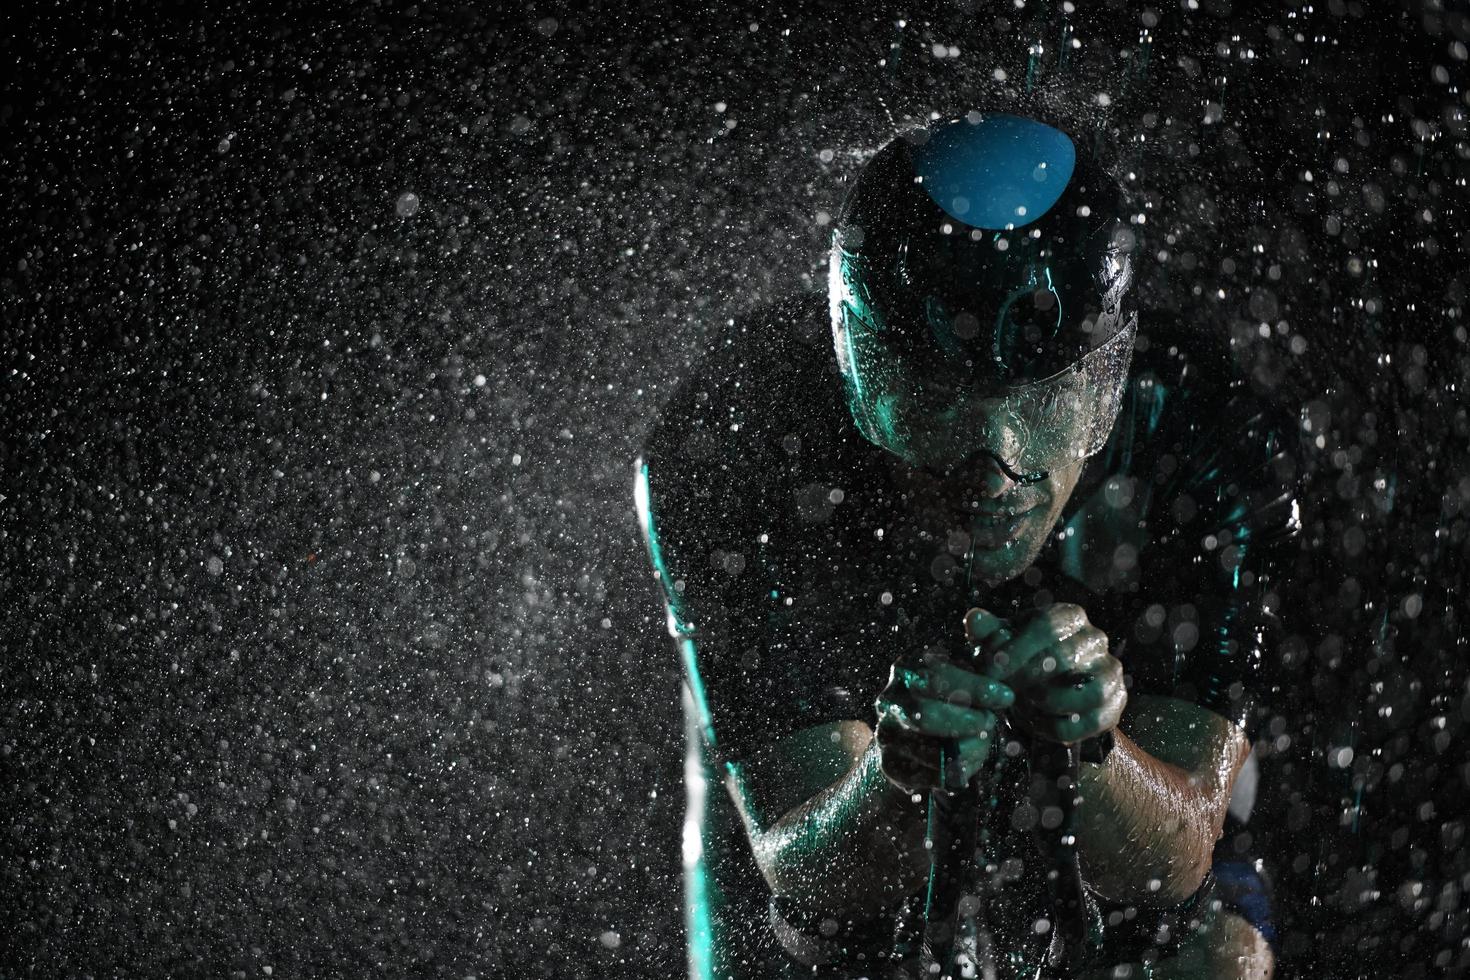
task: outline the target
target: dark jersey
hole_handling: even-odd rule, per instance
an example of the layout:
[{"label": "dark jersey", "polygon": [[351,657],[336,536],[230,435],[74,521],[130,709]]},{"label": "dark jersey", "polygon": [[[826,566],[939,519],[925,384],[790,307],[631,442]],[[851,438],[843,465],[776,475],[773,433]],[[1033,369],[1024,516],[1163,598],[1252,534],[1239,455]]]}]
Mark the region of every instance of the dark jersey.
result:
[{"label": "dark jersey", "polygon": [[[1020,579],[994,590],[975,589],[946,541],[900,549],[890,534],[904,506],[881,451],[865,441],[851,422],[819,305],[797,302],[762,312],[730,330],[670,401],[645,448],[638,480],[644,529],[681,653],[700,756],[712,764],[735,764],[760,747],[808,727],[845,719],[873,722],[873,703],[900,654],[937,645],[958,651],[960,615],[972,603],[1018,616],[1055,601],[1076,601],[1108,636],[1128,675],[1129,692],[1183,698],[1244,725],[1253,697],[1267,683],[1270,618],[1266,600],[1282,545],[1297,528],[1292,457],[1283,448],[1295,429],[1234,378],[1229,355],[1186,330],[1151,329],[1139,339],[1120,415],[1105,448],[1088,463],[1044,551]],[[989,850],[1025,862],[1024,835],[998,832]],[[763,888],[758,876],[735,891]],[[873,923],[875,937],[890,927]]]}]

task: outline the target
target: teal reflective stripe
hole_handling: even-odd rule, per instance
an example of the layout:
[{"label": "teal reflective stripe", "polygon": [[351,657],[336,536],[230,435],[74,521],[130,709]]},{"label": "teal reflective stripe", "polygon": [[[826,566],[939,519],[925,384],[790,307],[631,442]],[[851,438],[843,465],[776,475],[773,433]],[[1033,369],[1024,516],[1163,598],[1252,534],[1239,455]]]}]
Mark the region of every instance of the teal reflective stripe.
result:
[{"label": "teal reflective stripe", "polygon": [[925,891],[924,915],[926,922],[931,918],[933,907],[937,877],[933,857],[933,844],[935,837],[938,817],[934,800],[934,794],[930,793],[927,800],[926,817],[925,847],[931,854],[931,864]]},{"label": "teal reflective stripe", "polygon": [[653,567],[660,580],[671,634],[676,637],[686,677],[699,718],[699,726],[703,736],[712,750],[716,747],[716,738],[704,684],[698,668],[697,652],[693,640],[688,637],[696,631],[694,625],[683,618],[677,605],[678,595],[665,560],[652,505],[648,464],[640,458],[636,463],[634,497],[639,522]]},{"label": "teal reflective stripe", "polygon": [[693,632],[693,626],[684,622],[677,614],[677,594],[667,567],[652,508],[648,465],[640,458],[636,465],[634,500],[639,522],[653,567],[660,580],[670,616],[670,625],[680,636]]},{"label": "teal reflective stripe", "polygon": [[857,357],[853,342],[853,331],[844,325],[843,337],[847,360],[850,365],[854,365],[854,369],[847,373],[851,388],[851,398],[861,404],[865,398],[861,376],[856,369]]},{"label": "teal reflective stripe", "polygon": [[1148,410],[1147,435],[1154,435],[1158,430],[1167,399],[1167,388],[1160,382],[1155,380],[1149,388],[1150,392],[1150,401]]},{"label": "teal reflective stripe", "polygon": [[693,639],[685,637],[679,640],[679,647],[689,688],[692,695],[701,733],[710,749],[715,750],[718,746],[704,683],[698,669],[697,653]]},{"label": "teal reflective stripe", "polygon": [[[1027,281],[1007,294],[996,313],[993,332],[992,353],[998,363],[1002,361],[1001,342],[1007,336],[1011,309],[1018,300],[1033,297],[1040,283],[1037,271],[1039,266],[1033,263],[1027,267]],[[1052,330],[1052,339],[1061,330],[1065,313],[1061,296],[1054,284],[1050,265],[1040,265],[1040,270],[1046,284],[1046,290],[1054,297],[1056,313]]]},{"label": "teal reflective stripe", "polygon": [[713,941],[714,930],[708,874],[703,857],[685,867],[684,879],[685,887],[685,922],[687,941],[687,957],[690,980],[715,980]]},{"label": "teal reflective stripe", "polygon": [[686,809],[682,833],[682,854],[687,971],[691,980],[714,980],[718,969],[715,953],[715,939],[720,893],[709,871],[705,844],[709,818],[707,794],[709,788],[704,772],[704,756],[699,737],[690,725],[695,707],[686,685],[682,701],[685,724],[685,773]]},{"label": "teal reflective stripe", "polygon": [[[1235,536],[1235,545],[1237,549],[1237,558],[1233,570],[1232,589],[1238,590],[1241,586],[1241,570],[1244,566],[1249,554],[1249,541],[1251,537],[1251,529],[1247,526],[1236,527]],[[1245,507],[1241,504],[1239,516],[1231,519],[1236,520],[1246,515]]]},{"label": "teal reflective stripe", "polygon": [[1054,338],[1063,326],[1064,306],[1061,294],[1053,281],[1051,267],[1048,263],[1043,269],[1047,291],[1053,296],[1056,314],[1051,337]]}]

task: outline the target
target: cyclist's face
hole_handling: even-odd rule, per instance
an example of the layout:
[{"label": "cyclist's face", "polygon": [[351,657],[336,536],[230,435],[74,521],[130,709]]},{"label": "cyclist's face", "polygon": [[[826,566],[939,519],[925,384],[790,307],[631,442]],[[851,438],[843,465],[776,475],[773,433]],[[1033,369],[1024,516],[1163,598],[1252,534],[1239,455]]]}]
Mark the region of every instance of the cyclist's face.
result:
[{"label": "cyclist's face", "polygon": [[1080,477],[1085,459],[1049,472],[1043,480],[1021,485],[989,456],[979,454],[959,466],[942,469],[911,465],[896,457],[889,457],[895,483],[902,496],[903,503],[918,527],[946,542],[962,570],[974,582],[997,584],[1015,578],[1034,562],[1055,526]]},{"label": "cyclist's face", "polygon": [[[1105,436],[1113,418],[1120,379],[1127,367],[1091,355],[1051,378],[1029,384],[1008,386],[976,381],[973,361],[942,356],[879,331],[844,307],[834,314],[834,340],[852,414],[868,439],[912,465],[932,468],[951,468],[983,452],[992,455],[1010,475],[1024,482],[1097,451],[1099,436]],[[1113,368],[1098,385],[1088,369],[1095,361]]]}]

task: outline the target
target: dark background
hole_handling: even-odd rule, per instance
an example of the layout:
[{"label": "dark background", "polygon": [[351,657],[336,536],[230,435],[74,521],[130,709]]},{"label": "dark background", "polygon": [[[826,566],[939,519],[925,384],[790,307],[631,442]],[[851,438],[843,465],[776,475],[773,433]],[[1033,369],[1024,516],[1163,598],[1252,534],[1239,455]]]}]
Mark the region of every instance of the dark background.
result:
[{"label": "dark background", "polygon": [[1186,3],[1094,3],[1068,17],[1050,5],[982,2],[900,7],[517,7],[357,4],[332,16],[71,4],[5,13],[0,165],[6,210],[0,266],[0,609],[0,973],[9,976],[213,975],[674,976],[682,970],[678,861],[682,759],[676,671],[630,509],[631,462],[660,405],[727,319],[791,291],[822,289],[825,224],[862,157],[902,128],[1002,96],[1025,80],[1033,41],[1037,84],[1099,119],[1100,151],[1134,176],[1147,255],[1146,309],[1233,335],[1242,371],[1303,417],[1304,524],[1299,573],[1279,591],[1284,625],[1276,697],[1256,718],[1264,781],[1255,832],[1278,880],[1287,973],[1441,975],[1466,968],[1466,635],[1463,593],[1470,494],[1467,418],[1467,16],[1432,2]]}]

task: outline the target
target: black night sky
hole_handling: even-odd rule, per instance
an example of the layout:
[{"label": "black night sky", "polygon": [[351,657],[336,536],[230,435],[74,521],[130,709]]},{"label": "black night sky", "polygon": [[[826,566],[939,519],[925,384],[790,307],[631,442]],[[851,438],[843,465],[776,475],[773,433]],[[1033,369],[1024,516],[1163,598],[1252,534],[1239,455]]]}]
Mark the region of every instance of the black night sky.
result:
[{"label": "black night sky", "polygon": [[[219,976],[670,977],[684,969],[678,864],[683,768],[678,669],[631,511],[631,464],[661,405],[729,319],[788,294],[822,290],[829,219],[864,156],[899,131],[1018,86],[1038,41],[1040,80],[1109,115],[1148,205],[1145,313],[1228,333],[1252,382],[1302,418],[1306,494],[1298,573],[1281,591],[1280,689],[1256,720],[1263,781],[1255,830],[1273,869],[1283,921],[1282,976],[1458,975],[1470,967],[1470,863],[1463,848],[1470,776],[1465,557],[1470,536],[1469,319],[1470,15],[1441,0],[1098,2],[1066,15],[1058,4],[966,0],[935,5],[553,6],[349,4],[335,14],[116,4],[27,5],[3,15],[0,174],[7,216],[0,238],[0,794],[0,972],[7,976]],[[1066,70],[1051,61],[1064,30],[1080,42]]]}]

